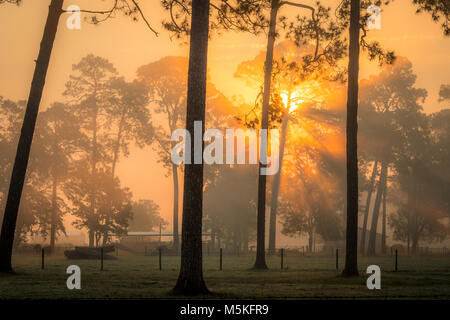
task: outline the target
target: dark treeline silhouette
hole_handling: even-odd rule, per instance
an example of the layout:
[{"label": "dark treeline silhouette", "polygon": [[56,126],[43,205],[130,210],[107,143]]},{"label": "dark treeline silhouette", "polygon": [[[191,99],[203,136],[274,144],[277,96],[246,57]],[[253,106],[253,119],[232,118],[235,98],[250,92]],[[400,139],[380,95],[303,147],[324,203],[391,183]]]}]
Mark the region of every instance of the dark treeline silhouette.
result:
[{"label": "dark treeline silhouette", "polygon": [[[88,228],[90,246],[109,243],[110,238],[109,233],[120,234],[126,231],[128,222],[131,218],[131,192],[120,185],[120,180],[114,173],[116,165],[121,155],[128,156],[131,142],[142,148],[152,142],[153,129],[147,108],[148,94],[145,85],[136,81],[129,83],[118,77],[112,64],[106,59],[89,54],[73,67],[74,73],[66,84],[65,96],[69,99],[64,103],[54,103],[41,113],[37,124],[24,195],[27,200],[22,203],[19,224],[16,230],[16,245],[23,241],[26,233],[38,233],[45,237],[50,234],[50,249],[54,248],[57,235],[65,232],[62,219],[69,211],[75,218],[74,225],[79,228]],[[23,103],[17,103],[2,100],[2,119],[6,122],[10,119],[14,120],[4,127],[2,133],[2,148],[5,158],[2,174],[2,208],[10,169],[11,152],[19,132],[19,118],[24,112]]]}]

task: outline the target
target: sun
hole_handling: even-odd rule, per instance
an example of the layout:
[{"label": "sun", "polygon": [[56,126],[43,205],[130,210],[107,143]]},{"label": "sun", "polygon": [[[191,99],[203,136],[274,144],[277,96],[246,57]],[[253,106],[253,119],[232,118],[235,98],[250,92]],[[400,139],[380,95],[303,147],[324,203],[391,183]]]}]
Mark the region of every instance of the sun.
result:
[{"label": "sun", "polygon": [[285,90],[280,93],[283,105],[287,110],[289,114],[297,110],[302,104],[306,106],[310,104],[315,104],[320,105],[325,99],[325,95],[328,94],[327,90],[323,89],[320,83],[316,80],[311,80],[296,86],[294,90]]},{"label": "sun", "polygon": [[291,113],[298,109],[299,105],[305,101],[301,99],[298,91],[293,92],[289,98],[289,94],[286,90],[280,94],[283,104],[288,110],[288,113]]}]

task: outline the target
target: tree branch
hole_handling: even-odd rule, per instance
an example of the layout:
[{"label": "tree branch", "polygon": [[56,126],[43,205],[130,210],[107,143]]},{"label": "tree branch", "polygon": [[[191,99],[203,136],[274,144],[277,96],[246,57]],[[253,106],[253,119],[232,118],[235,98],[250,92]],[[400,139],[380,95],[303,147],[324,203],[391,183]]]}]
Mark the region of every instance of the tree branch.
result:
[{"label": "tree branch", "polygon": [[[131,0],[134,6],[134,9],[131,8],[127,0],[114,0],[113,6],[108,10],[91,10],[81,9],[78,11],[84,13],[106,15],[105,19],[97,20],[94,15],[93,20],[94,23],[99,23],[105,21],[111,17],[115,10],[119,10],[128,9],[129,14],[133,13],[133,11],[137,11],[146,24],[149,29],[158,37],[158,31],[154,30],[146,18],[144,14],[136,0]],[[62,11],[67,13],[71,13],[74,11],[64,10]],[[119,6],[119,1],[124,4],[121,6]]]},{"label": "tree branch", "polygon": [[312,20],[315,25],[316,37],[316,43],[314,57],[312,61],[314,62],[317,61],[318,57],[318,52],[319,48],[320,40],[319,30],[317,25],[317,21],[315,17],[315,8],[311,6],[297,3],[289,1],[281,1],[279,5],[280,7],[284,5],[288,5],[302,8],[307,9],[311,11],[312,19]]}]

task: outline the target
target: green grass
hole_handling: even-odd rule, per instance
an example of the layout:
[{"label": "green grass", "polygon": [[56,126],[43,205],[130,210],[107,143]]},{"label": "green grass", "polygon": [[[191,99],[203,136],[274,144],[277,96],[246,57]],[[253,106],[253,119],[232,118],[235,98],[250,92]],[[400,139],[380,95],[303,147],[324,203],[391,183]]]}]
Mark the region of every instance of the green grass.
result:
[{"label": "green grass", "polygon": [[[339,272],[335,270],[335,258],[330,256],[304,256],[289,254],[285,257],[284,270],[280,269],[280,256],[267,257],[269,271],[250,271],[254,259],[253,255],[230,256],[224,254],[223,271],[219,271],[219,257],[216,254],[204,257],[204,277],[208,287],[213,294],[204,298],[223,299],[322,299],[326,298],[395,299],[450,299],[450,257],[399,257],[399,272],[393,272],[394,262],[392,257],[359,258],[360,277],[342,278]],[[179,268],[179,257],[163,257],[163,271],[158,270],[158,256],[121,255],[116,261],[104,260],[104,271],[100,271],[100,261],[90,260],[69,260],[61,256],[47,257],[45,270],[41,270],[40,255],[17,255],[13,258],[16,275],[0,274],[0,299],[104,299],[179,298],[169,294],[176,281]],[[367,276],[365,270],[371,264],[379,265],[381,269],[381,290],[368,290],[366,286]],[[81,290],[68,290],[66,286],[67,276],[66,269],[71,263],[81,267]],[[343,258],[340,256],[340,271],[343,267]]]}]

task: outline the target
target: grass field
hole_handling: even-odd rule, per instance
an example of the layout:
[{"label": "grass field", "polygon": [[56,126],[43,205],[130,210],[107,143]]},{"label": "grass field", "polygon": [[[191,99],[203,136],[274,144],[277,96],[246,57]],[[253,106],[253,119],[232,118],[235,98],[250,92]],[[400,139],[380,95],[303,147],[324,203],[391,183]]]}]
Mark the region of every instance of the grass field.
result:
[{"label": "grass field", "polygon": [[[212,294],[203,298],[224,299],[315,299],[336,298],[353,299],[450,299],[450,257],[399,257],[398,272],[393,272],[394,257],[359,258],[360,277],[343,279],[335,268],[335,258],[331,256],[305,256],[289,254],[284,258],[284,269],[280,270],[280,256],[268,256],[269,271],[250,271],[254,259],[253,255],[229,256],[224,254],[223,263],[223,271],[219,271],[219,259],[217,254],[204,256],[204,274],[205,280]],[[15,255],[13,260],[16,275],[8,275],[0,274],[0,299],[124,299],[161,298],[165,299],[180,298],[169,294],[178,276],[179,257],[163,257],[162,271],[159,270],[158,256],[119,255],[119,260],[104,260],[104,271],[100,271],[100,261],[92,260],[69,260],[62,256],[47,257],[45,270],[41,270],[40,255]],[[381,290],[368,290],[366,286],[366,267],[372,264],[380,265],[381,271]],[[72,264],[78,265],[81,269],[81,290],[68,290],[66,286],[67,275],[66,268]],[[340,257],[339,269],[342,270],[344,259]]]}]

